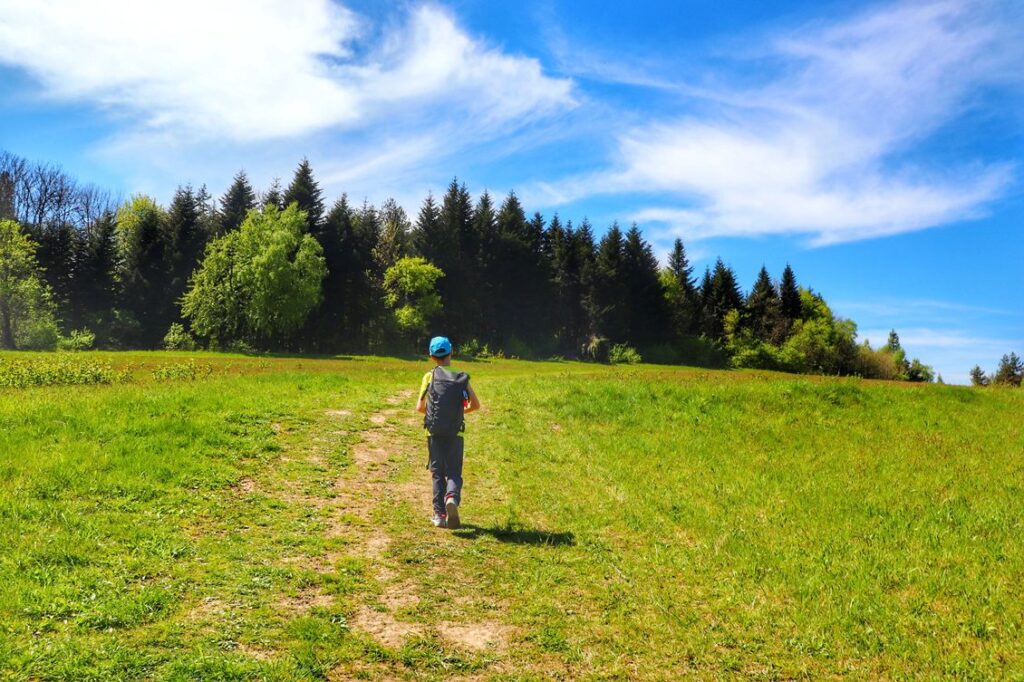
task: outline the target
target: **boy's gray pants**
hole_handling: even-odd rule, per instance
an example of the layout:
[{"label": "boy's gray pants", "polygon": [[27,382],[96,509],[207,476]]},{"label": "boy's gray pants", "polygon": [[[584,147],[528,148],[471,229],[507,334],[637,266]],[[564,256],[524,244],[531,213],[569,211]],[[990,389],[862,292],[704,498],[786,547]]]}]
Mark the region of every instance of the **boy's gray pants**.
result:
[{"label": "boy's gray pants", "polygon": [[448,494],[453,494],[457,505],[461,502],[462,474],[464,451],[464,442],[461,435],[451,436],[438,436],[430,435],[428,439],[428,467],[431,473],[433,489],[433,509],[436,514],[445,513],[445,499]]}]

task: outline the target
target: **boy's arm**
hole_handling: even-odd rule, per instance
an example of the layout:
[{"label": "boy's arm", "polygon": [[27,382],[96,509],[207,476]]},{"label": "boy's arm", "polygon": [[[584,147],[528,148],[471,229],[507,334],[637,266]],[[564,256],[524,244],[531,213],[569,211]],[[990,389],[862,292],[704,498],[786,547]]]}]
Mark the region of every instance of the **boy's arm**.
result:
[{"label": "boy's arm", "polygon": [[431,375],[428,373],[424,377],[420,387],[419,396],[415,408],[417,412],[425,414],[426,410],[426,395]]},{"label": "boy's arm", "polygon": [[469,395],[469,406],[464,409],[464,413],[467,414],[480,409],[481,404],[471,385],[467,385],[467,391]]}]

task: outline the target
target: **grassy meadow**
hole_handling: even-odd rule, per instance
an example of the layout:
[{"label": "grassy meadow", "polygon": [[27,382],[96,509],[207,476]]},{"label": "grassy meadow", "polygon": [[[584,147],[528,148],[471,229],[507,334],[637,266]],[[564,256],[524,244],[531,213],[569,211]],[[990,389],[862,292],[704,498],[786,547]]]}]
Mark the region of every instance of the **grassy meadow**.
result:
[{"label": "grassy meadow", "polygon": [[751,678],[1024,678],[1024,392],[683,368],[496,361],[462,363],[486,407],[468,420],[462,530],[444,531],[430,527],[424,439],[410,408],[426,363],[379,358],[257,357],[163,353],[76,354],[108,369],[104,383],[0,389],[0,680],[606,679]]}]

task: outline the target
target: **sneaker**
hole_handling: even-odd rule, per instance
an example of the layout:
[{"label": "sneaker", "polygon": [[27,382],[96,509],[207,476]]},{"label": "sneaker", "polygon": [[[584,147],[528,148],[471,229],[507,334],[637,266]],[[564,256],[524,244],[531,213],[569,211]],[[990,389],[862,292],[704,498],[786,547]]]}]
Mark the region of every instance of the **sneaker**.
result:
[{"label": "sneaker", "polygon": [[458,505],[453,495],[449,495],[446,499],[446,509],[448,522],[447,527],[451,529],[458,529],[460,525]]},{"label": "sneaker", "polygon": [[443,528],[447,527],[446,516],[447,515],[435,513],[432,518],[432,522],[434,526],[439,528]]}]

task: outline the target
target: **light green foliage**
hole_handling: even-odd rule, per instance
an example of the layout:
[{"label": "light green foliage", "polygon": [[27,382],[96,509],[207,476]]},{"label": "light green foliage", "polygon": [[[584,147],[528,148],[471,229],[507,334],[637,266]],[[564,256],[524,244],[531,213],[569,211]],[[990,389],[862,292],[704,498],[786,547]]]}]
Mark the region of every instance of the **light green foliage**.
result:
[{"label": "light green foliage", "polygon": [[159,236],[166,218],[166,212],[154,199],[145,195],[139,194],[134,196],[117,210],[115,238],[118,251],[120,275],[123,281],[135,283],[138,278],[149,273],[164,256]]},{"label": "light green foliage", "polygon": [[54,349],[59,334],[54,315],[52,296],[39,271],[36,260],[34,243],[22,232],[18,223],[10,220],[0,220],[0,348],[13,349]]},{"label": "light green foliage", "polygon": [[159,382],[174,381],[192,381],[207,378],[213,373],[213,367],[208,363],[197,364],[193,358],[185,362],[163,365],[155,369],[152,373],[153,379]]},{"label": "light green foliage", "polygon": [[321,283],[326,273],[322,249],[313,237],[305,233],[306,217],[293,203],[282,212],[269,204],[261,211],[251,210],[239,230],[231,232],[212,243],[200,268],[193,276],[191,286],[183,300],[182,311],[197,333],[219,343],[240,339],[258,345],[264,345],[298,328],[321,299]]},{"label": "light green foliage", "polygon": [[59,354],[55,356],[19,359],[0,358],[0,387],[13,388],[23,388],[35,386],[49,386],[95,384],[110,384],[120,378],[109,363],[89,359]]},{"label": "light green foliage", "polygon": [[437,282],[445,275],[441,270],[424,259],[417,257],[406,257],[400,259],[386,271],[384,279],[385,303],[393,312],[395,324],[404,335],[411,337],[424,333],[430,320],[442,311],[442,300],[436,289]]},{"label": "light green foliage", "polygon": [[[468,418],[462,531],[442,532],[429,527],[422,429],[394,414],[383,429],[370,417],[397,409],[388,399],[418,385],[427,364],[384,359],[247,358],[202,354],[215,371],[206,380],[157,383],[150,372],[168,358],[164,353],[77,354],[71,359],[137,367],[133,383],[0,392],[0,679],[288,680],[412,678],[561,679],[1013,679],[1024,666],[1024,616],[1020,596],[1024,439],[1012,428],[1024,406],[1024,392],[870,382],[638,365],[629,371],[591,364],[490,361],[473,369],[473,385],[487,409]],[[354,453],[362,438],[386,451],[387,462],[367,481]],[[411,631],[401,643],[382,643],[366,632],[366,616]],[[499,644],[481,651],[458,644],[446,633],[502,632]],[[386,550],[366,556],[366,538],[382,535]]]},{"label": "light green foliage", "polygon": [[609,353],[609,361],[613,364],[639,364],[642,360],[641,356],[637,350],[625,344],[614,344]]},{"label": "light green foliage", "polygon": [[734,367],[774,369],[803,373],[814,373],[834,375],[855,373],[858,363],[858,349],[855,343],[856,326],[852,321],[835,317],[822,297],[806,289],[800,289],[801,317],[793,322],[789,336],[781,346],[776,346],[758,339],[754,332],[742,325],[738,311],[731,311],[726,315],[723,326]]},{"label": "light green foliage", "polygon": [[187,330],[179,323],[173,323],[164,337],[163,342],[164,349],[173,351],[182,350],[193,350],[197,347],[195,340]]},{"label": "light green foliage", "polygon": [[79,330],[74,330],[66,337],[62,336],[58,339],[57,346],[58,350],[67,351],[83,351],[92,349],[95,342],[95,334],[87,328]]}]

